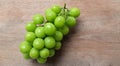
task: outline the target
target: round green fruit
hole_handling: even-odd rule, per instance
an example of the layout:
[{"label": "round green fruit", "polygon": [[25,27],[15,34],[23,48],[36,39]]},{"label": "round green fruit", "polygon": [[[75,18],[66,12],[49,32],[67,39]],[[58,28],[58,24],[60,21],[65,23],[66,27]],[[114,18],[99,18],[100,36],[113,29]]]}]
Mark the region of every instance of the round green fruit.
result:
[{"label": "round green fruit", "polygon": [[37,49],[41,49],[44,48],[44,40],[40,38],[36,38],[33,42],[33,47]]},{"label": "round green fruit", "polygon": [[62,32],[58,31],[57,30],[54,36],[55,40],[57,41],[61,41],[63,39],[63,35]]},{"label": "round green fruit", "polygon": [[29,53],[24,53],[26,54],[23,54],[24,59],[30,59]]},{"label": "round green fruit", "polygon": [[46,35],[51,35],[55,34],[56,28],[52,23],[46,23],[44,26],[44,31]]},{"label": "round green fruit", "polygon": [[36,35],[32,32],[27,32],[25,36],[25,39],[30,42],[32,42],[36,37]]},{"label": "round green fruit", "polygon": [[25,27],[25,29],[29,32],[34,32],[36,28],[36,25],[32,22],[31,22],[27,23],[27,25]]},{"label": "round green fruit", "polygon": [[21,52],[24,53],[29,53],[29,51],[30,51],[32,47],[30,43],[26,41],[23,41],[20,45],[19,47]]},{"label": "round green fruit", "polygon": [[42,24],[44,22],[44,18],[41,14],[37,14],[33,16],[33,20],[35,24]]},{"label": "round green fruit", "polygon": [[50,49],[49,52],[50,52],[49,57],[53,57],[55,54],[55,50],[54,49]]},{"label": "round green fruit", "polygon": [[32,59],[37,59],[39,56],[39,50],[38,50],[34,48],[31,49],[29,54]]},{"label": "round green fruit", "polygon": [[45,58],[49,57],[50,52],[49,51],[47,48],[42,48],[44,49],[40,50],[40,57]]},{"label": "round green fruit", "polygon": [[68,26],[64,25],[63,27],[58,30],[60,31],[64,34],[62,35],[67,35],[69,33],[69,29]]},{"label": "round green fruit", "polygon": [[74,17],[70,16],[68,16],[66,20],[66,25],[69,27],[74,27],[76,24],[76,19]]},{"label": "round green fruit", "polygon": [[48,8],[45,12],[45,16],[47,20],[47,21],[52,22],[53,22],[57,15],[56,14],[56,13],[49,8],[49,10]]},{"label": "round green fruit", "polygon": [[54,48],[55,46],[55,39],[52,37],[46,37],[44,41],[45,41],[45,47],[48,48]]},{"label": "round green fruit", "polygon": [[35,31],[35,35],[40,38],[44,38],[45,37],[44,28],[45,27],[37,27]]},{"label": "round green fruit", "polygon": [[41,58],[41,57],[37,59],[37,62],[41,64],[45,63],[47,60],[47,58]]},{"label": "round green fruit", "polygon": [[56,42],[55,50],[60,50],[62,45],[61,42]]},{"label": "round green fruit", "polygon": [[65,18],[63,16],[60,16],[56,17],[56,18],[54,22],[54,23],[57,28],[60,28],[64,26],[65,22]]},{"label": "round green fruit", "polygon": [[59,14],[61,10],[61,7],[57,5],[55,5],[51,8],[53,12],[54,11],[56,14]]},{"label": "round green fruit", "polygon": [[74,17],[78,17],[80,14],[80,10],[77,8],[71,8],[69,12],[69,15]]}]

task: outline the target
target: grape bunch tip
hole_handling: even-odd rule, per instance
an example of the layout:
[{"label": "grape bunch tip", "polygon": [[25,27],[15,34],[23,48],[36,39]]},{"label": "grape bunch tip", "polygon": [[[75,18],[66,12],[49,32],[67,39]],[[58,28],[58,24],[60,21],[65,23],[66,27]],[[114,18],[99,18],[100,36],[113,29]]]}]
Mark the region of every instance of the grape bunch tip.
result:
[{"label": "grape bunch tip", "polygon": [[74,27],[76,24],[76,19],[80,14],[80,10],[78,8],[74,8],[68,9],[65,3],[64,7],[58,6],[60,5],[55,5],[50,8],[48,8],[45,12],[45,19],[41,14],[37,14],[33,16],[32,21],[32,22],[27,23],[25,27],[25,29],[27,32],[25,35],[25,39],[24,41],[20,43],[19,47],[20,51],[23,55],[24,58],[27,59],[35,59],[37,62],[43,64],[41,63],[46,63],[47,59],[47,58],[52,57],[54,56],[56,51],[61,49],[62,45],[61,40],[62,42],[63,37],[69,33],[69,28]]}]

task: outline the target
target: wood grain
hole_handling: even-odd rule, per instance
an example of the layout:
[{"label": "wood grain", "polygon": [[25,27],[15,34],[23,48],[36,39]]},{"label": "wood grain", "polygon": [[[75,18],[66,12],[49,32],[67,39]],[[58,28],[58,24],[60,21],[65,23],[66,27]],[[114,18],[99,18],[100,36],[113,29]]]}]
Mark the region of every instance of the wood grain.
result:
[{"label": "wood grain", "polygon": [[[0,0],[0,66],[120,66],[120,62],[119,64],[120,58],[120,0]],[[37,13],[40,13],[44,15],[44,10],[55,4],[58,4],[62,6],[65,2],[69,8],[73,7],[77,7],[81,9],[81,16],[77,18],[77,26],[71,29],[71,31],[69,35],[64,38],[62,49],[56,53],[56,56],[50,59],[47,60],[49,61],[45,64],[39,64],[35,61],[31,60],[24,60],[21,53],[19,51],[18,47],[20,42],[24,40],[25,31],[24,27],[27,22],[31,21],[33,15]]]}]

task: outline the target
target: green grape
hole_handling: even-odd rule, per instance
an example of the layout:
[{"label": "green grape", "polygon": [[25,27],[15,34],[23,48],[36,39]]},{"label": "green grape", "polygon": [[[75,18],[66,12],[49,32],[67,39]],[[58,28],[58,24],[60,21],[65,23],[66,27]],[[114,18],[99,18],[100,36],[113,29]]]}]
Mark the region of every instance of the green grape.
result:
[{"label": "green grape", "polygon": [[25,27],[25,29],[29,32],[34,32],[36,28],[36,25],[32,22],[31,22],[27,23],[27,25]]},{"label": "green grape", "polygon": [[62,45],[61,42],[56,42],[55,50],[60,50]]},{"label": "green grape", "polygon": [[23,41],[20,45],[19,47],[21,52],[24,53],[29,53],[29,51],[30,51],[32,47],[29,42],[25,41]]},{"label": "green grape", "polygon": [[24,59],[30,59],[29,53],[25,53],[24,55],[23,53]]},{"label": "green grape", "polygon": [[66,25],[69,27],[74,27],[76,24],[76,19],[74,17],[70,16],[68,16],[66,20]]},{"label": "green grape", "polygon": [[51,8],[52,10],[53,11],[57,14],[59,14],[61,10],[61,7],[57,5],[56,5]]},{"label": "green grape", "polygon": [[34,48],[31,49],[29,54],[32,59],[37,59],[39,56],[39,50],[38,50]]},{"label": "green grape", "polygon": [[63,35],[62,32],[58,31],[57,30],[54,36],[55,40],[57,41],[61,41],[63,39]]},{"label": "green grape", "polygon": [[48,49],[46,48],[42,48],[44,49],[40,50],[40,57],[45,58],[47,58],[48,57],[50,53]]},{"label": "green grape", "polygon": [[41,57],[37,59],[37,62],[40,63],[45,63],[47,60],[47,58],[41,58]]},{"label": "green grape", "polygon": [[55,39],[52,37],[46,37],[45,40],[45,47],[48,48],[54,48],[55,46]]},{"label": "green grape", "polygon": [[78,17],[80,14],[80,10],[77,8],[71,8],[69,12],[69,15],[74,17]]},{"label": "green grape", "polygon": [[65,22],[65,18],[63,16],[60,16],[56,17],[56,18],[54,22],[54,23],[57,28],[60,28],[64,26]]},{"label": "green grape", "polygon": [[44,26],[44,31],[46,35],[51,35],[55,34],[56,28],[52,23],[46,23]]},{"label": "green grape", "polygon": [[69,32],[69,28],[65,25],[60,29],[58,30],[60,31],[64,34],[62,35],[67,35]]},{"label": "green grape", "polygon": [[44,38],[45,37],[44,28],[45,27],[37,27],[35,31],[36,36],[40,38]]},{"label": "green grape", "polygon": [[56,17],[56,13],[54,12],[50,9],[50,8],[45,11],[45,16],[47,20],[48,21],[53,22]]},{"label": "green grape", "polygon": [[53,57],[55,54],[55,50],[54,49],[50,49],[49,52],[50,52],[49,57]]},{"label": "green grape", "polygon": [[36,38],[33,42],[33,47],[37,49],[41,49],[44,48],[44,40],[40,38]]},{"label": "green grape", "polygon": [[30,42],[32,42],[36,37],[34,33],[32,32],[27,32],[26,36],[25,34],[25,39]]},{"label": "green grape", "polygon": [[33,20],[35,24],[42,24],[44,22],[44,18],[41,14],[37,14],[33,16]]}]

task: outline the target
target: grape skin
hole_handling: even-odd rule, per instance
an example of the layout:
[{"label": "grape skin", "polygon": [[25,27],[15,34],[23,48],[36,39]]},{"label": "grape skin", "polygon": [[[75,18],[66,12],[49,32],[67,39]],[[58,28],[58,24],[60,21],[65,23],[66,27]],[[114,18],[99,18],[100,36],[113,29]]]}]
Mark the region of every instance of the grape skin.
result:
[{"label": "grape skin", "polygon": [[51,8],[53,12],[54,11],[56,14],[59,14],[61,10],[61,7],[57,5],[55,5]]},{"label": "grape skin", "polygon": [[44,48],[44,40],[40,38],[36,38],[33,42],[33,47],[37,49],[41,49]]},{"label": "grape skin", "polygon": [[34,48],[31,49],[29,54],[32,59],[37,59],[39,56],[39,50],[38,50]]},{"label": "grape skin", "polygon": [[32,47],[29,42],[25,41],[23,41],[20,45],[19,47],[21,52],[24,53],[29,53],[29,52]]},{"label": "grape skin", "polygon": [[62,32],[58,31],[57,30],[54,36],[55,40],[57,41],[61,41],[63,39],[63,35]]},{"label": "grape skin", "polygon": [[34,25],[35,24],[42,24],[44,22],[44,18],[41,14],[37,14],[33,16]]},{"label": "grape skin", "polygon": [[37,27],[35,31],[35,35],[40,38],[44,38],[45,36],[44,27]]},{"label": "grape skin", "polygon": [[41,58],[41,57],[37,59],[37,62],[41,64],[45,63],[47,60],[47,58]]},{"label": "grape skin", "polygon": [[32,22],[28,22],[30,23],[27,23],[25,27],[26,31],[30,32],[34,32],[36,28],[36,25]]},{"label": "grape skin", "polygon": [[50,52],[49,57],[53,57],[55,54],[55,50],[54,49],[50,49],[49,52]]},{"label": "grape skin", "polygon": [[54,22],[54,23],[57,28],[60,28],[64,26],[65,22],[65,18],[63,16],[60,16],[56,17],[56,18]]},{"label": "grape skin", "polygon": [[32,42],[36,37],[37,36],[33,33],[35,32],[27,32],[25,36],[25,38],[27,41]]},{"label": "grape skin", "polygon": [[45,41],[45,47],[51,49],[49,48],[54,48],[55,46],[55,39],[52,37],[46,37],[44,41]]},{"label": "grape skin", "polygon": [[76,24],[76,19],[74,17],[70,16],[68,16],[66,20],[66,25],[69,27],[74,27]]},{"label": "grape skin", "polygon": [[49,57],[50,52],[49,51],[47,48],[42,48],[44,49],[40,50],[40,57],[45,58]]},{"label": "grape skin", "polygon": [[55,50],[60,50],[62,45],[61,42],[56,42]]},{"label": "grape skin", "polygon": [[78,17],[80,14],[80,10],[77,8],[71,8],[69,12],[69,15],[74,17]]},{"label": "grape skin", "polygon": [[44,26],[44,31],[46,35],[51,35],[55,34],[56,28],[52,23],[46,23]]},{"label": "grape skin", "polygon": [[58,30],[60,31],[64,34],[62,35],[67,35],[69,33],[69,29],[68,26],[64,25],[63,27]]},{"label": "grape skin", "polygon": [[57,16],[55,12],[53,12],[50,8],[46,10],[45,13],[45,14],[47,21],[52,22],[53,22],[56,17]]}]

